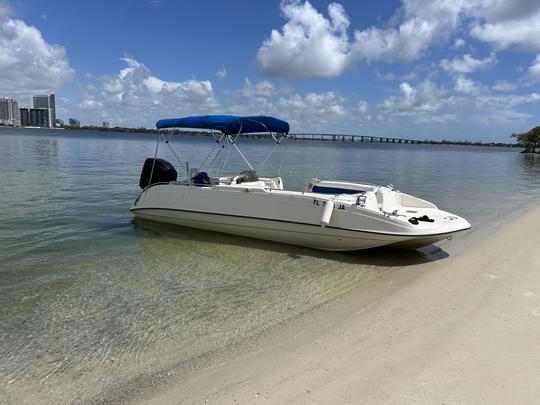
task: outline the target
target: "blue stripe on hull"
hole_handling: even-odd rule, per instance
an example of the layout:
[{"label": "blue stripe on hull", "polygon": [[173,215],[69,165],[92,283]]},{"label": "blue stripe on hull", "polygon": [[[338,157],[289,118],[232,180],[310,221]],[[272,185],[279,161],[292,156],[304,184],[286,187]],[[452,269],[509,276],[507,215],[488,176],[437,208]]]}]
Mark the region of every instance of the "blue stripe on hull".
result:
[{"label": "blue stripe on hull", "polygon": [[[256,217],[236,215],[232,214],[216,213],[206,212],[193,210],[189,210],[170,208],[146,207],[144,208],[131,208],[130,211],[135,212],[135,211],[152,210],[164,210],[185,212],[220,216],[235,217],[239,218],[260,220],[295,224],[316,227],[320,227],[320,224],[315,224],[292,221],[276,219]],[[470,228],[431,234],[423,234],[417,235],[386,232],[379,232],[375,231],[358,229],[328,226],[324,228],[346,231],[366,233],[381,235],[402,237],[407,238],[420,238],[441,236],[454,233],[465,230]]]}]

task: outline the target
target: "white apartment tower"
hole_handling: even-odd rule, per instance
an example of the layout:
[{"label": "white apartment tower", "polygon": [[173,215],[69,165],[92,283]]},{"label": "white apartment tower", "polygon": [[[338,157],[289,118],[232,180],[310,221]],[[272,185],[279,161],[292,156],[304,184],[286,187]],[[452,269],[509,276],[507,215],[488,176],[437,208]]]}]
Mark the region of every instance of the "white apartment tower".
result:
[{"label": "white apartment tower", "polygon": [[50,94],[48,95],[39,95],[33,96],[33,109],[49,109],[49,126],[53,126],[56,119],[55,102],[55,94]]},{"label": "white apartment tower", "polygon": [[19,102],[16,100],[2,97],[0,100],[0,125],[9,126],[20,126],[21,124],[19,105]]}]

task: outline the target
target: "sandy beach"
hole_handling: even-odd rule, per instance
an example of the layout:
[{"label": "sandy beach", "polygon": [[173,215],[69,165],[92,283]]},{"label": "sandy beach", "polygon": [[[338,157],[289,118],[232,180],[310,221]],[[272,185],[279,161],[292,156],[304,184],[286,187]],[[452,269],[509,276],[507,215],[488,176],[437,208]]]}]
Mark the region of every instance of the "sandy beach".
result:
[{"label": "sandy beach", "polygon": [[391,271],[329,303],[278,328],[255,344],[216,364],[182,376],[178,380],[147,393],[141,402],[147,404],[169,404],[213,403],[220,404],[284,403],[307,404],[319,403],[392,404],[540,404],[540,259],[537,253],[540,242],[540,209],[534,208],[480,241],[466,237],[460,242],[466,246],[453,253],[451,244],[444,246],[451,255],[447,258]]}]

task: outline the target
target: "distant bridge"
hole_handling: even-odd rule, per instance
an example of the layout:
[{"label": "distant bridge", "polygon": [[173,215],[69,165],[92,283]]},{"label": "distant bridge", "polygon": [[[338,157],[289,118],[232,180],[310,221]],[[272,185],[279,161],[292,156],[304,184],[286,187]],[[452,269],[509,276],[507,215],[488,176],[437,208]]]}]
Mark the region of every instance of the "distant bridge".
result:
[{"label": "distant bridge", "polygon": [[[427,141],[413,139],[390,137],[385,136],[357,135],[331,134],[296,133],[288,133],[288,139],[299,140],[331,141],[334,142],[362,142],[385,143],[392,143],[417,144],[430,143]],[[270,138],[272,136],[268,134],[263,134],[249,135],[241,134],[240,137]]]},{"label": "distant bridge", "polygon": [[322,134],[300,133],[292,133],[288,135],[288,139],[307,140],[311,140],[341,142],[368,142],[391,143],[420,144],[426,142],[420,140],[412,139],[389,137],[383,136],[385,137],[366,135],[353,135],[331,134]]}]

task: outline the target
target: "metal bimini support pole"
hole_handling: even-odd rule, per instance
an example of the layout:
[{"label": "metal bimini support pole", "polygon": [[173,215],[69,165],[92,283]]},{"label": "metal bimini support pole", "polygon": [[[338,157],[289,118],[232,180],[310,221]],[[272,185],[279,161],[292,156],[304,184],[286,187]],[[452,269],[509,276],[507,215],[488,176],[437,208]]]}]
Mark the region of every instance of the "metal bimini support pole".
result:
[{"label": "metal bimini support pole", "polygon": [[211,134],[216,143],[205,158],[204,158],[202,162],[200,163],[199,168],[202,168],[208,159],[214,151],[217,145],[220,145],[220,141],[223,137],[224,135],[219,136],[221,137],[216,138],[216,137],[212,131]]},{"label": "metal bimini support pole", "polygon": [[276,137],[268,128],[264,123],[257,121],[253,120],[249,120],[255,122],[265,127],[265,128],[277,144],[271,152],[267,155],[263,161],[259,166],[258,169],[260,169],[269,157],[277,148],[281,143],[282,140],[285,140],[284,144],[285,146],[285,150],[282,158],[277,172],[277,176],[279,176],[282,167],[288,150],[287,138],[287,134],[282,134],[278,141]]},{"label": "metal bimini support pole", "polygon": [[170,142],[175,133],[173,128],[173,130],[167,136],[163,134],[162,133],[158,134],[158,145],[160,137],[163,137],[165,143],[169,148],[171,152],[174,156],[178,162],[180,166],[184,166],[186,170],[186,177],[188,177],[189,169],[189,162],[187,161],[183,162],[179,157],[178,155],[172,147]]},{"label": "metal bimini support pole", "polygon": [[274,140],[276,144],[270,153],[269,152],[258,167],[257,170],[261,169],[264,164],[267,160],[279,146],[280,142],[268,128],[264,123],[258,121],[252,120],[247,120],[250,121],[255,122],[258,124],[262,125],[271,136]]},{"label": "metal bimini support pole", "polygon": [[270,153],[268,153],[256,170],[260,170],[269,157],[274,153],[279,146],[281,146],[281,142],[285,139],[285,151],[278,170],[278,176],[280,171],[287,151],[287,141],[286,143],[287,138],[285,135],[281,135],[279,139],[276,138],[272,132],[271,134],[272,138],[275,140],[276,144]]},{"label": "metal bimini support pole", "polygon": [[167,145],[172,153],[175,157],[180,165],[183,166],[187,166],[188,162],[182,162],[170,144],[170,141],[172,137],[174,134],[174,129],[168,137],[165,137],[165,135],[163,135],[164,140]]},{"label": "metal bimini support pole", "polygon": [[[210,170],[216,159],[220,156],[223,149],[224,149],[224,145],[221,144],[220,141],[223,136],[224,135],[220,136],[216,142],[221,145],[221,148],[218,149],[212,160],[208,165],[208,170]],[[218,161],[218,165],[219,167],[219,163]],[[214,139],[216,139],[215,136]],[[201,167],[202,169],[202,164]]]},{"label": "metal bimini support pole", "polygon": [[281,139],[280,141],[281,143],[281,140],[284,140],[285,150],[277,172],[277,176],[279,176],[282,167],[287,154],[288,149],[288,145],[287,140],[288,139],[287,134],[283,134]]},{"label": "metal bimini support pole", "polygon": [[230,136],[232,135],[226,135],[228,136],[230,141],[240,155],[244,160],[251,170],[254,170],[253,166],[252,166],[242,153],[237,146],[236,147],[235,141],[239,136],[242,130],[242,125],[241,123],[239,131],[236,135],[234,139]]},{"label": "metal bimini support pole", "polygon": [[254,170],[253,166],[252,166],[239,149],[236,145],[234,140],[229,134],[228,136],[231,143],[235,148],[246,163],[252,171],[253,170]]},{"label": "metal bimini support pole", "polygon": [[276,142],[276,145],[274,147],[267,155],[259,165],[257,168],[257,171],[259,171],[267,160],[274,152],[279,146],[279,143]]},{"label": "metal bimini support pole", "polygon": [[161,135],[159,134],[158,133],[158,138],[156,146],[154,158],[150,175],[149,183],[146,189],[145,190],[152,184],[152,179],[156,161],[159,147]]},{"label": "metal bimini support pole", "polygon": [[230,144],[227,136],[225,139],[227,147],[227,152],[222,165],[219,175],[220,178],[223,174],[224,169],[229,157],[230,153]]}]

